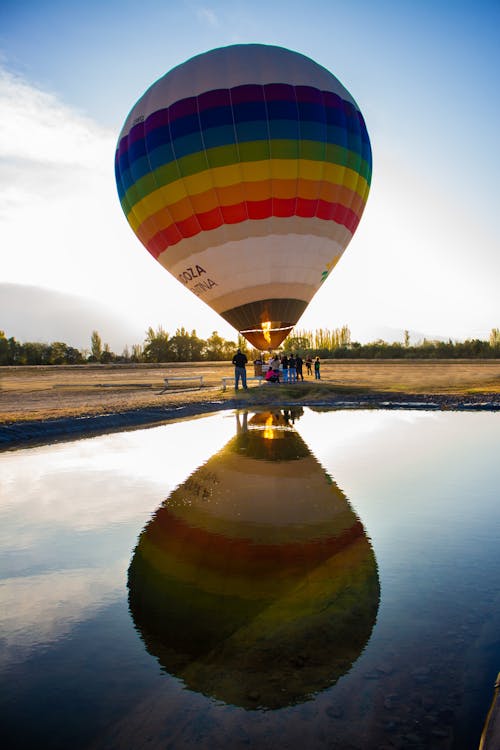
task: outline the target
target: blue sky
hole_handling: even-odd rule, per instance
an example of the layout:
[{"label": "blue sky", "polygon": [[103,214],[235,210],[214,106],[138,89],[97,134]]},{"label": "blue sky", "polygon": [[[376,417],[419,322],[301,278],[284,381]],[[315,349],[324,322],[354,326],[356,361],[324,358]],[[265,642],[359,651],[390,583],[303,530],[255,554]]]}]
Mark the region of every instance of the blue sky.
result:
[{"label": "blue sky", "polygon": [[259,42],[281,45],[304,53],[332,71],[351,92],[364,113],[373,148],[374,169],[371,195],[358,231],[331,277],[312,301],[298,326],[308,328],[350,325],[355,339],[373,338],[391,328],[462,338],[487,335],[491,327],[500,325],[500,233],[498,222],[500,156],[497,141],[500,130],[500,4],[496,2],[324,2],[156,2],[3,1],[0,13],[0,231],[2,238],[2,281],[40,286],[101,301],[130,324],[131,337],[161,323],[169,332],[183,324],[205,336],[215,329],[229,338],[234,331],[158,266],[134,237],[121,213],[114,184],[113,161],[116,140],[126,115],[145,88],[171,68],[199,52],[231,43]]}]

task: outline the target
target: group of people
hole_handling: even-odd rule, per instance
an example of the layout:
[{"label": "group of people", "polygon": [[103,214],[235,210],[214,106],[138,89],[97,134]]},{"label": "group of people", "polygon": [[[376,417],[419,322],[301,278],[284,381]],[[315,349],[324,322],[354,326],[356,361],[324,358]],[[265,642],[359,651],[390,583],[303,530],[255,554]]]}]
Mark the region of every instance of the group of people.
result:
[{"label": "group of people", "polygon": [[303,369],[304,363],[306,367],[306,375],[312,375],[313,368],[315,379],[321,379],[320,370],[320,360],[318,356],[313,360],[309,355],[304,361],[300,355],[292,353],[289,357],[285,353],[280,357],[277,355],[271,358],[266,375],[266,380],[271,380],[274,382],[280,382],[281,377],[283,383],[293,383],[304,380]]},{"label": "group of people", "polygon": [[[273,382],[294,383],[304,380],[303,369],[305,363],[307,375],[312,375],[313,366],[315,379],[321,379],[320,372],[320,360],[318,356],[313,360],[309,355],[305,360],[298,354],[291,353],[290,355],[284,354],[280,357],[276,354],[272,355],[267,364],[267,370],[263,360],[255,360],[254,367],[260,367],[261,371],[265,378],[266,382]],[[248,360],[245,354],[238,349],[232,361],[235,368],[235,389],[238,390],[240,380],[244,389],[247,389],[246,374],[246,365]]]},{"label": "group of people", "polygon": [[275,382],[280,382],[281,376],[284,383],[294,383],[300,380],[304,381],[303,370],[304,361],[300,355],[296,356],[293,352],[290,356],[283,354],[280,359],[276,354],[270,359],[267,372],[265,374],[266,381]]}]

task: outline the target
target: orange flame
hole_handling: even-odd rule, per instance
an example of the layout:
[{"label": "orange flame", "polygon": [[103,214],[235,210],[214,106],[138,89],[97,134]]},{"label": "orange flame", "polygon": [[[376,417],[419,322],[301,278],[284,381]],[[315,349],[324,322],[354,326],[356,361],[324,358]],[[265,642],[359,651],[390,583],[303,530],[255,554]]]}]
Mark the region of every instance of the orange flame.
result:
[{"label": "orange flame", "polygon": [[270,321],[261,323],[264,338],[270,345],[271,341],[270,331],[271,327],[271,322]]}]

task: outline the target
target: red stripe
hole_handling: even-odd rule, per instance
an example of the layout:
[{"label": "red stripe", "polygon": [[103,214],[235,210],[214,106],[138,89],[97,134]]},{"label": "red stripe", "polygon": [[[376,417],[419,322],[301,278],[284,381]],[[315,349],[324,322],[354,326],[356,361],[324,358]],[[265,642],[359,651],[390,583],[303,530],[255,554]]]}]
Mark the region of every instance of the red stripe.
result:
[{"label": "red stripe", "polygon": [[228,224],[232,224],[239,223],[246,220],[248,216],[245,203],[244,202],[231,206],[225,206],[221,207],[222,214],[224,219],[224,223]]},{"label": "red stripe", "polygon": [[216,228],[220,227],[224,223],[223,216],[219,207],[217,207],[209,211],[198,214],[198,218],[200,225],[204,231],[209,231]]},{"label": "red stripe", "polygon": [[314,200],[297,197],[296,215],[306,218],[311,218],[316,216],[316,212],[318,201],[317,199]]},{"label": "red stripe", "polygon": [[[202,232],[217,228],[224,224],[233,224],[240,223],[248,219],[260,220],[272,217],[287,217],[296,216],[306,218],[311,218],[315,217],[326,221],[332,221],[344,226],[353,233],[358,225],[360,218],[353,210],[339,203],[331,203],[321,200],[311,200],[300,198],[286,199],[270,198],[263,201],[247,201],[230,206],[218,207],[208,212],[193,215],[158,232],[145,244],[150,253],[156,258],[170,246],[175,245],[183,239],[194,236]],[[140,238],[140,227],[138,233]]]},{"label": "red stripe", "polygon": [[291,217],[295,215],[296,211],[296,206],[297,200],[295,197],[288,199],[273,199],[273,215],[277,217]]},{"label": "red stripe", "polygon": [[262,201],[250,201],[246,202],[248,213],[249,219],[254,219],[258,220],[268,218],[272,215],[272,198],[269,198]]},{"label": "red stripe", "polygon": [[170,557],[178,557],[186,562],[202,558],[205,566],[214,569],[225,569],[229,559],[234,572],[249,567],[262,567],[273,570],[288,567],[296,570],[305,566],[314,567],[365,537],[363,526],[359,520],[354,520],[351,526],[343,529],[335,535],[285,543],[256,543],[252,539],[243,537],[230,537],[195,526],[190,526],[186,519],[178,518],[164,506],[156,515],[153,522],[146,528],[145,537],[156,549]]}]

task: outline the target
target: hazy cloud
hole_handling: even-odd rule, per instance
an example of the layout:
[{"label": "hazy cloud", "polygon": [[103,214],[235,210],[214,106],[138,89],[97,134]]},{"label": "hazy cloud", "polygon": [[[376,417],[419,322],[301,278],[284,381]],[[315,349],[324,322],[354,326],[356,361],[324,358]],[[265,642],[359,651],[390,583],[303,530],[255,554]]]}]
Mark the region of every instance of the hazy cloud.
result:
[{"label": "hazy cloud", "polygon": [[210,8],[207,7],[197,8],[196,14],[199,21],[207,24],[213,28],[218,28],[220,25],[218,18],[215,12]]},{"label": "hazy cloud", "polygon": [[114,139],[111,132],[98,127],[95,123],[63,105],[54,95],[36,89],[20,78],[5,70],[0,69],[0,158],[10,160],[19,160],[71,166],[77,165],[86,169],[102,170],[114,150]]}]

